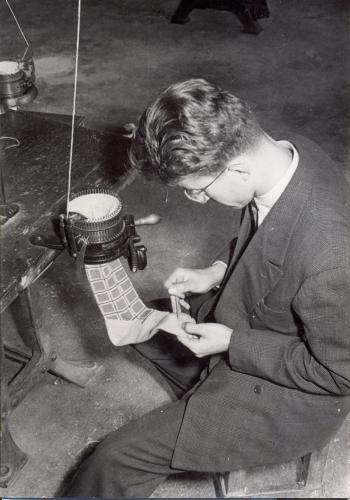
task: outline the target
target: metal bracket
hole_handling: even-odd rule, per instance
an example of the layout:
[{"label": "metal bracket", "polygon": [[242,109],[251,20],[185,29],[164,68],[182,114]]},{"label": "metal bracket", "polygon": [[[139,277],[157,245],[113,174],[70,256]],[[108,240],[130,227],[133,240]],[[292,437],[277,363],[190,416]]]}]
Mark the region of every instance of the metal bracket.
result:
[{"label": "metal bracket", "polygon": [[3,225],[16,214],[19,210],[19,206],[15,204],[1,204],[0,207],[0,225]]}]

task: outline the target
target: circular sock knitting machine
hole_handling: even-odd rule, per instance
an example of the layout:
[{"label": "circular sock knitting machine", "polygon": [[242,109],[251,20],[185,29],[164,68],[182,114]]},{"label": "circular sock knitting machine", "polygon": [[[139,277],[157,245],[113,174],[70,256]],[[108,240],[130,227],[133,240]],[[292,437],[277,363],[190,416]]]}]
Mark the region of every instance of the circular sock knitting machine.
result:
[{"label": "circular sock knitting machine", "polygon": [[53,222],[58,238],[48,238],[40,234],[33,234],[30,239],[31,243],[35,245],[53,249],[62,250],[66,249],[73,258],[78,258],[86,264],[103,264],[121,257],[127,258],[131,272],[144,269],[147,264],[146,247],[139,244],[140,238],[136,231],[136,226],[157,224],[161,219],[157,214],[151,214],[135,221],[132,214],[123,214],[123,205],[119,196],[112,191],[98,188],[92,188],[73,193],[68,205],[68,216],[62,213]]},{"label": "circular sock knitting machine", "polygon": [[0,61],[0,115],[6,113],[8,109],[18,107],[32,102],[36,97],[38,92],[34,84],[35,80],[35,73],[32,49],[8,0],[5,0],[8,8],[26,45],[22,58],[5,60]]},{"label": "circular sock knitting machine", "polygon": [[112,191],[100,189],[91,189],[81,191],[73,195],[68,205],[71,221],[70,228],[80,250],[86,244],[84,262],[88,264],[105,263],[116,259],[122,256],[127,257],[131,270],[145,269],[147,263],[146,248],[142,245],[134,245],[141,240],[136,233],[133,215],[123,215],[123,208],[121,199]]},{"label": "circular sock knitting machine", "polygon": [[10,60],[6,60],[0,61],[0,114],[6,113],[8,109],[18,107],[32,102],[36,97],[38,93],[37,89],[34,84],[35,76],[34,62],[32,56],[31,58],[22,61]]}]

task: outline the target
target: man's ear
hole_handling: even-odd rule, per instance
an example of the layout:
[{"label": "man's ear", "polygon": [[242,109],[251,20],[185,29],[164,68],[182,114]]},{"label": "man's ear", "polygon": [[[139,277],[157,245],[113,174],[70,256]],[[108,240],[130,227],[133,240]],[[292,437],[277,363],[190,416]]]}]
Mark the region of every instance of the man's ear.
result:
[{"label": "man's ear", "polygon": [[241,178],[244,182],[248,181],[250,177],[250,172],[246,170],[242,170],[238,172],[240,174]]},{"label": "man's ear", "polygon": [[243,181],[247,181],[249,179],[250,175],[250,171],[243,162],[240,163],[233,161],[228,165],[228,170],[229,172],[233,172],[240,176]]}]

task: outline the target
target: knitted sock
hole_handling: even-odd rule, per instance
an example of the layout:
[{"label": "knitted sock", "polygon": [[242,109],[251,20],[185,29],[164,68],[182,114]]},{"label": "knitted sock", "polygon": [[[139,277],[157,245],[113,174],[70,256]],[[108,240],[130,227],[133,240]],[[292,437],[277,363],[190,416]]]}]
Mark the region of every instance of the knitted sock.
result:
[{"label": "knitted sock", "polygon": [[105,322],[108,335],[112,343],[118,346],[142,342],[147,340],[153,336],[158,330],[161,324],[167,323],[166,319],[169,315],[168,312],[147,308],[140,298],[127,274],[119,258],[111,262],[103,264],[85,264],[86,273],[94,296]]}]

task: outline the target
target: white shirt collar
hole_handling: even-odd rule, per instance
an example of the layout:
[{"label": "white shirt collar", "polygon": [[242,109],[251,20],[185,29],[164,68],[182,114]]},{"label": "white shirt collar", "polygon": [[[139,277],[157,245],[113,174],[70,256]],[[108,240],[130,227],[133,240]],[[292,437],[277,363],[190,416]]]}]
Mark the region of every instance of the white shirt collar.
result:
[{"label": "white shirt collar", "polygon": [[283,176],[273,188],[263,195],[254,198],[258,208],[258,225],[260,225],[263,221],[272,207],[276,202],[279,198],[289,183],[292,177],[296,170],[299,163],[299,154],[293,144],[288,141],[282,140],[277,142],[287,147],[292,151],[293,155],[291,163],[287,170]]}]

